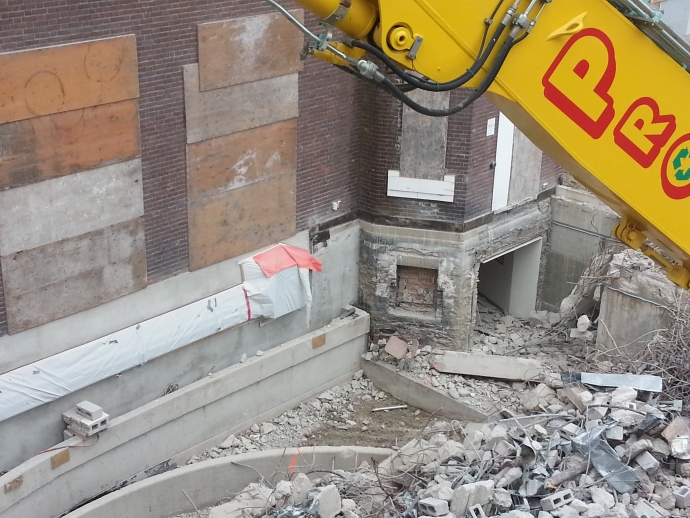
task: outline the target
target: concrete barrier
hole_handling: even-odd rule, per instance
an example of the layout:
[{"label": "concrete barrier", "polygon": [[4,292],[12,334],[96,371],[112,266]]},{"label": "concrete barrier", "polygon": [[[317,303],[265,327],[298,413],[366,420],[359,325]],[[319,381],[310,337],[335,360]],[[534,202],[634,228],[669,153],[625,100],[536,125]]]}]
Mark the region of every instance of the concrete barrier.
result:
[{"label": "concrete barrier", "polygon": [[109,494],[68,514],[65,518],[163,518],[194,510],[193,504],[199,509],[215,505],[222,499],[239,492],[250,483],[257,481],[260,475],[273,485],[293,471],[298,472],[308,472],[315,469],[354,469],[366,460],[370,465],[373,461],[380,462],[395,452],[389,449],[364,447],[315,447],[311,448],[293,448],[250,453],[215,459],[183,467],[145,480]]},{"label": "concrete barrier", "polygon": [[137,474],[156,472],[162,463],[167,470],[204,449],[220,444],[229,434],[241,432],[255,423],[270,419],[329,388],[347,380],[360,368],[360,358],[366,347],[366,336],[369,330],[369,315],[357,309],[354,315],[341,319],[337,318],[324,327],[204,378],[126,414],[113,418],[108,429],[95,437],[84,440],[74,437],[28,460],[0,478],[0,517],[5,518],[50,518],[66,512],[102,493],[120,485]]}]

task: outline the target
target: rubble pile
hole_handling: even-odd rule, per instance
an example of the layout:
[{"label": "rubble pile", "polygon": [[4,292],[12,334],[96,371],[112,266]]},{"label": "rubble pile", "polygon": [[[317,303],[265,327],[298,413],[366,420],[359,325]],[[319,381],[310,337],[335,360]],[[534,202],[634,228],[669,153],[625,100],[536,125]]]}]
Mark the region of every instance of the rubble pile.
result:
[{"label": "rubble pile", "polygon": [[247,432],[227,437],[223,443],[189,459],[186,464],[191,464],[205,460],[273,448],[296,446],[304,443],[309,438],[313,439],[312,432],[325,425],[342,430],[357,429],[366,433],[369,422],[356,422],[352,419],[355,406],[359,401],[384,401],[389,396],[375,387],[372,382],[363,376],[363,371],[357,371],[350,382],[335,387],[320,394],[315,398],[292,409],[269,421],[252,425]]},{"label": "rubble pile", "polygon": [[322,472],[297,475],[272,487],[265,481],[253,484],[231,501],[209,511],[209,518],[292,518],[303,516],[311,518],[424,517],[460,518],[465,517],[541,518],[564,517],[604,518],[690,516],[690,419],[677,416],[678,405],[661,403],[654,400],[640,401],[636,390],[624,386],[609,392],[592,392],[580,386],[568,386],[553,392],[540,392],[543,403],[561,404],[562,411],[506,418],[490,423],[437,422],[424,430],[421,438],[412,440],[377,467],[363,463],[356,472]]}]

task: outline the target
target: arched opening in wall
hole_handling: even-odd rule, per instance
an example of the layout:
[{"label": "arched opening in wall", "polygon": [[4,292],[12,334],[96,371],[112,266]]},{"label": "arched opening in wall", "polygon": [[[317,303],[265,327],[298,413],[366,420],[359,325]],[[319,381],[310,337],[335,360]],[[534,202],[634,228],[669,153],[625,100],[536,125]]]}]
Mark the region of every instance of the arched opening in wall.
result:
[{"label": "arched opening in wall", "polygon": [[520,318],[528,318],[531,312],[535,310],[541,257],[542,239],[538,238],[497,255],[483,260],[480,266],[477,288],[480,304],[482,298],[513,316]]}]

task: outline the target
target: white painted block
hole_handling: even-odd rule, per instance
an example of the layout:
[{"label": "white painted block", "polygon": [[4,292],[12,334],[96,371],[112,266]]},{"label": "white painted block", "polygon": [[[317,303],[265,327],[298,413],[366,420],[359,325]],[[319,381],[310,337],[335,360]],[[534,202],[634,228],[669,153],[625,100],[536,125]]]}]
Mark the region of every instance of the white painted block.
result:
[{"label": "white painted block", "polygon": [[447,202],[453,202],[454,198],[455,180],[455,175],[445,175],[443,181],[401,177],[399,171],[389,170],[388,177],[388,185],[387,196],[394,197]]}]

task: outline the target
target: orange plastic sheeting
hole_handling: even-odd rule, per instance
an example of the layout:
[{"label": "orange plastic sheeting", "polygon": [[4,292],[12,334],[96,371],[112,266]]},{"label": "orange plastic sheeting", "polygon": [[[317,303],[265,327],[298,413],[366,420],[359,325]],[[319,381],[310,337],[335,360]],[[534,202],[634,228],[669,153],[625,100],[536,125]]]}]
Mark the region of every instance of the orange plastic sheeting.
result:
[{"label": "orange plastic sheeting", "polygon": [[290,245],[280,244],[270,249],[252,257],[267,277],[270,277],[281,271],[294,266],[320,272],[322,271],[322,262],[311,255],[307,250]]},{"label": "orange plastic sheeting", "polygon": [[119,37],[10,53],[0,55],[0,124],[135,98],[139,97],[136,40],[134,34]]},{"label": "orange plastic sheeting", "polygon": [[136,99],[56,114],[0,125],[0,140],[3,146],[3,152],[0,156],[0,188],[15,187],[133,159],[140,156],[140,142],[138,108]]}]

